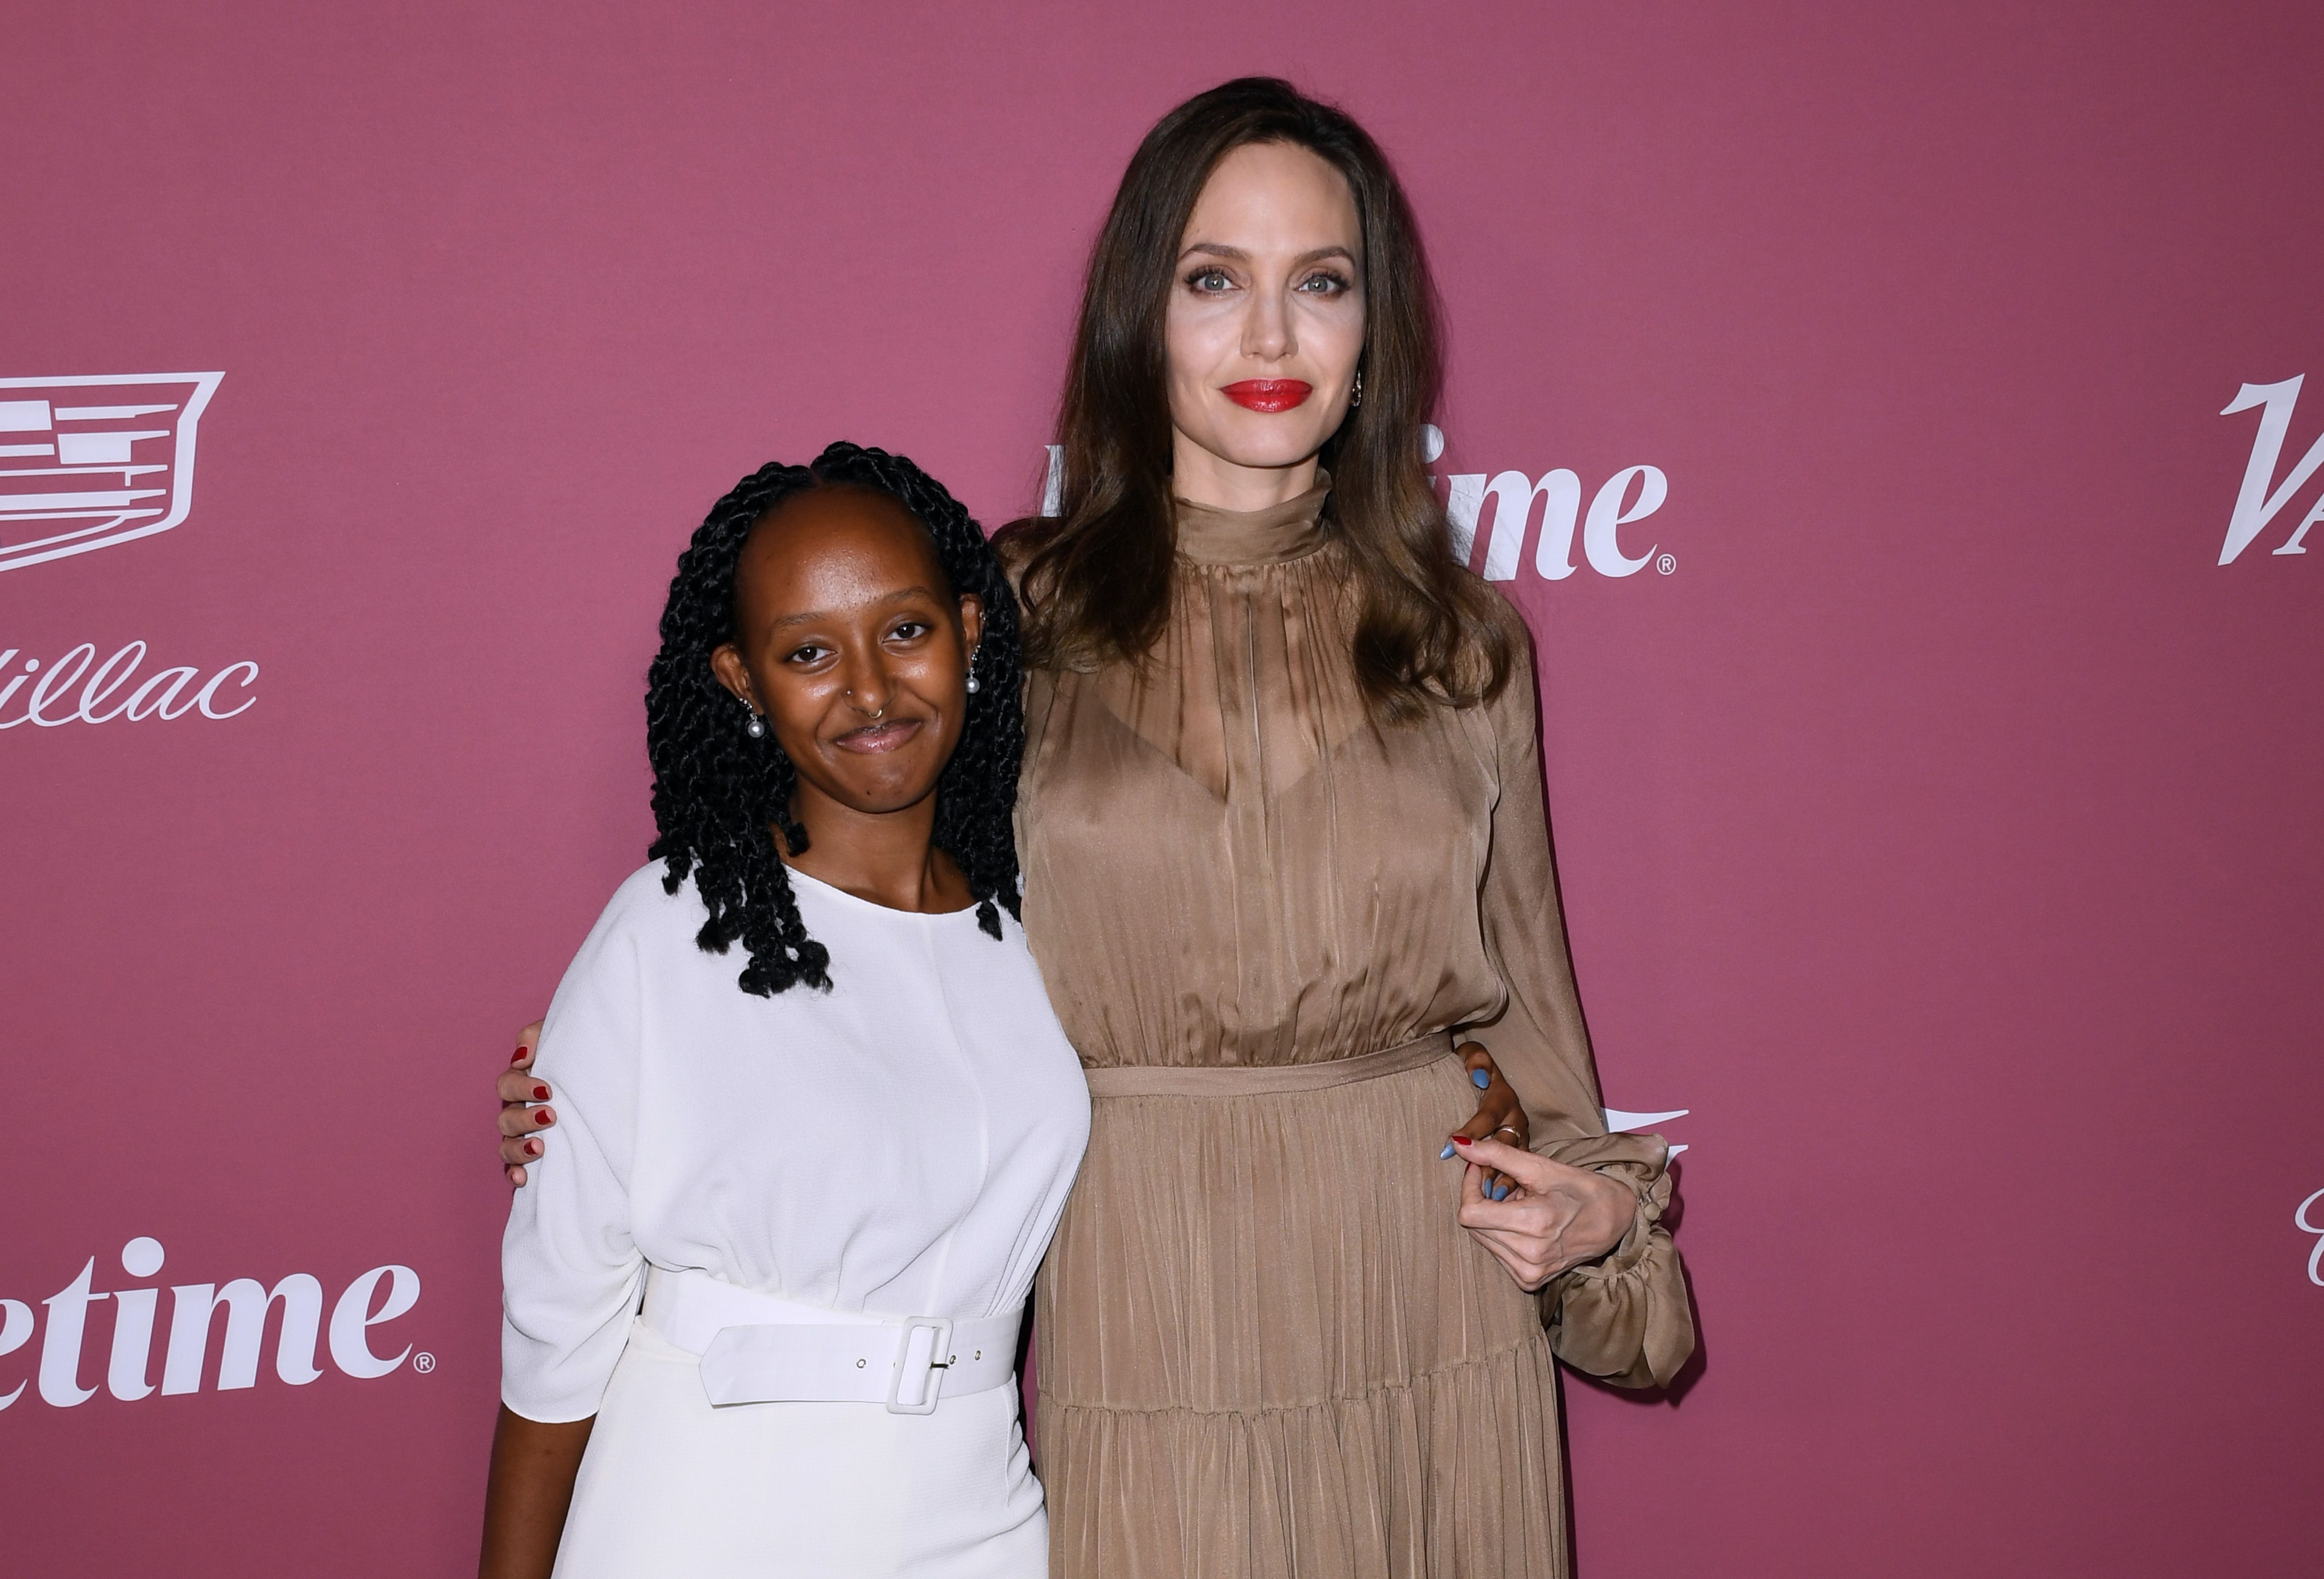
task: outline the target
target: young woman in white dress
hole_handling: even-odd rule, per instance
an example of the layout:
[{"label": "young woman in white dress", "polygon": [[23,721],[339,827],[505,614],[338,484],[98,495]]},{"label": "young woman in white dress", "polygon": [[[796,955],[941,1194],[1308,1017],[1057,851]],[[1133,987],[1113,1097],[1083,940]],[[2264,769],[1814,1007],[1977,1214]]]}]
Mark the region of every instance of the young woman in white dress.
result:
[{"label": "young woman in white dress", "polygon": [[552,1001],[536,1066],[558,1083],[566,1143],[515,1198],[504,1242],[503,1404],[493,1449],[481,1572],[488,1579],[826,1574],[1031,1579],[1047,1569],[1044,1507],[1019,1427],[1017,1323],[1088,1138],[1087,1089],[1019,932],[1010,814],[1022,738],[1014,601],[981,531],[942,488],[899,457],[836,444],[808,467],[769,465],[718,503],[678,563],[647,695],[658,840],[591,932]]}]

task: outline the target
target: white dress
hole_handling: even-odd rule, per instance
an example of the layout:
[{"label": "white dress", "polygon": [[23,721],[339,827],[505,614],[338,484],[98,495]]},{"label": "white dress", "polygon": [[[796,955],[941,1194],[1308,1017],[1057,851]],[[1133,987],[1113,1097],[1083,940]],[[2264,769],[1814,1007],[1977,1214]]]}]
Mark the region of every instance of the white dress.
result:
[{"label": "white dress", "polygon": [[877,906],[794,870],[790,878],[807,931],[830,950],[833,991],[799,987],[763,999],[736,987],[745,953],[709,954],[694,942],[706,913],[690,881],[668,895],[658,862],[626,879],[586,941],[551,1003],[535,1069],[558,1088],[556,1139],[514,1199],[504,1241],[503,1402],[521,1417],[552,1423],[596,1416],[557,1562],[560,1579],[640,1579],[646,1575],[909,1575],[911,1579],[1031,1579],[1047,1572],[1046,1516],[1022,1439],[1014,1385],[947,1398],[924,1417],[859,1402],[709,1403],[697,1361],[637,1317],[648,1266],[704,1272],[729,1283],[849,1317],[1000,1317],[1022,1308],[1081,1158],[1090,1123],[1085,1082],[1013,921],[995,941],[969,911],[925,916]]}]

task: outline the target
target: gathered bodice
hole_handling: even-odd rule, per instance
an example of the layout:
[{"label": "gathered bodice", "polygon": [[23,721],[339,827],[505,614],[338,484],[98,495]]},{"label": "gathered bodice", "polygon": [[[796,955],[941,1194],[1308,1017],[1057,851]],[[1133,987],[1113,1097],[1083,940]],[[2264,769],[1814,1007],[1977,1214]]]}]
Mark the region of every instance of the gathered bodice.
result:
[{"label": "gathered bodice", "polygon": [[[1494,701],[1473,708],[1436,707],[1414,722],[1380,726],[1369,715],[1353,666],[1353,608],[1345,549],[1323,510],[1328,480],[1296,500],[1244,515],[1180,502],[1170,616],[1159,645],[1140,663],[1032,676],[1028,687],[1028,753],[1019,803],[1028,935],[1068,1034],[1085,1065],[1275,1065],[1340,1059],[1501,1014],[1513,986],[1538,987],[1539,1007],[1587,1068],[1550,872],[1534,749],[1530,666]],[[1507,909],[1538,944],[1504,959],[1491,901],[1496,877],[1510,879]]]}]

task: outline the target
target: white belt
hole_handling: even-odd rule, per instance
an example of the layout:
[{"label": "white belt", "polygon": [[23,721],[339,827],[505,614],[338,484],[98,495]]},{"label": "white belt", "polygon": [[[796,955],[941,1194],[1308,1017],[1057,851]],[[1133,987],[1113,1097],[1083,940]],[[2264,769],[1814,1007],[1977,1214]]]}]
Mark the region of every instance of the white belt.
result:
[{"label": "white belt", "polygon": [[890,1413],[926,1415],[934,1412],[941,1392],[962,1396],[1001,1386],[1013,1378],[1020,1311],[973,1320],[936,1317],[885,1317],[813,1307],[728,1283],[700,1271],[673,1271],[653,1265],[649,1271],[641,1314],[646,1325],[678,1347],[698,1354],[705,1389],[713,1405],[772,1401],[853,1401],[884,1404]]}]

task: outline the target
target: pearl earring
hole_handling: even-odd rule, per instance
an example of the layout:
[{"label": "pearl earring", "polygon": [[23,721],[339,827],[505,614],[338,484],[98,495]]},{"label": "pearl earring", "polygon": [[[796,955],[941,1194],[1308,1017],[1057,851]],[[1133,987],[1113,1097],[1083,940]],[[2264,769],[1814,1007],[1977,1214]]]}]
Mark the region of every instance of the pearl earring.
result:
[{"label": "pearl earring", "polygon": [[975,673],[976,656],[981,649],[981,644],[979,648],[973,649],[969,662],[969,671],[964,686],[968,693],[973,695],[978,693],[981,689],[981,684]]},{"label": "pearl earring", "polygon": [[755,710],[749,710],[745,728],[747,733],[752,739],[762,739],[768,731],[764,716]]}]

